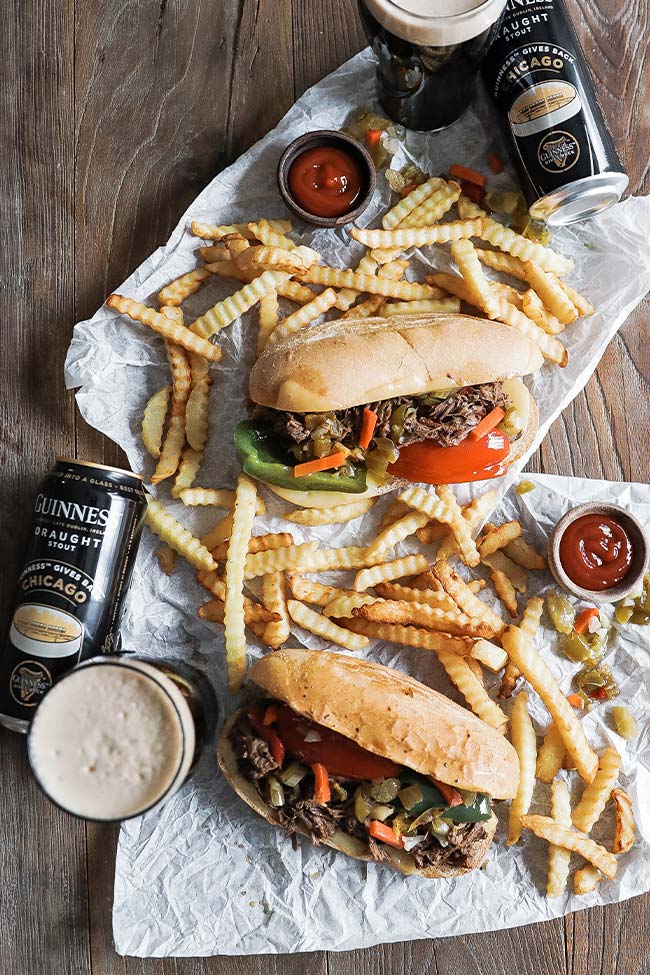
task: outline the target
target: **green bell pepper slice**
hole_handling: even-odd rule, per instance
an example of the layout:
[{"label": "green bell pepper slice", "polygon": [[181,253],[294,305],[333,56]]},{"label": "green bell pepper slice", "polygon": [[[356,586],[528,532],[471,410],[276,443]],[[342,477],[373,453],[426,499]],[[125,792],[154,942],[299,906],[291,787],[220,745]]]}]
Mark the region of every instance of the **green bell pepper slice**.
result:
[{"label": "green bell pepper slice", "polygon": [[416,818],[430,808],[441,809],[440,816],[458,823],[471,823],[488,820],[492,814],[489,796],[478,793],[472,805],[461,805],[448,807],[442,794],[426,777],[405,768],[400,774],[399,778],[405,787],[411,785],[417,785],[421,790],[423,797],[422,801],[408,811],[409,816]]},{"label": "green bell pepper slice", "polygon": [[360,494],[366,490],[366,465],[355,465],[353,473],[340,473],[335,470],[318,472],[295,478],[293,471],[295,463],[277,438],[263,429],[256,427],[252,421],[240,421],[235,430],[235,446],[244,471],[250,476],[270,485],[296,491],[333,491]]}]

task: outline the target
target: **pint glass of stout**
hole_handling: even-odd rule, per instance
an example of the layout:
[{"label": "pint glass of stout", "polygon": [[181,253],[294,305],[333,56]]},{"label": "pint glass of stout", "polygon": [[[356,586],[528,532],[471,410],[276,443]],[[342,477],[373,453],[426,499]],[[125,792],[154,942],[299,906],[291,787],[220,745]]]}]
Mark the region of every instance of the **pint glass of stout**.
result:
[{"label": "pint glass of stout", "polygon": [[477,72],[498,31],[506,0],[359,0],[361,18],[371,46],[378,59],[377,87],[379,102],[392,119],[410,129],[435,130],[448,126],[461,116],[472,100]]},{"label": "pint glass of stout", "polygon": [[39,704],[30,727],[27,752],[33,773],[44,794],[63,810],[81,818],[99,821],[117,821],[132,818],[163,804],[174,795],[189,776],[207,739],[215,730],[217,710],[216,699],[206,677],[181,662],[125,657],[102,657],[81,664],[59,679]]}]

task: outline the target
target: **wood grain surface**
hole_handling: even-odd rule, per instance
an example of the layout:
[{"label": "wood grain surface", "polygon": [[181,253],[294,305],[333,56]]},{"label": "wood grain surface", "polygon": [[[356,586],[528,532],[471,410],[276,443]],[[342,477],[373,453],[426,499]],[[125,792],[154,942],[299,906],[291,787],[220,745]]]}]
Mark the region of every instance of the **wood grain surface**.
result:
[{"label": "wood grain surface", "polygon": [[[214,175],[271,128],[300,94],[364,45],[353,0],[5,0],[0,5],[0,311],[0,505],[2,552],[0,607],[5,625],[15,576],[28,531],[34,487],[56,454],[75,454],[112,464],[119,459],[116,448],[80,421],[63,383],[63,361],[74,322],[86,317],[169,233],[189,203]],[[116,829],[84,824],[63,815],[41,797],[29,777],[23,739],[0,730],[1,839],[0,968],[2,975],[221,975],[326,975],[502,975],[639,975],[650,972],[649,896],[538,925],[485,935],[383,946],[358,952],[243,958],[143,960],[117,957],[111,942],[111,907]],[[648,305],[643,304],[615,338],[586,388],[555,424],[530,466],[532,470],[617,479],[649,480]],[[569,5],[595,76],[599,97],[630,175],[632,193],[649,193],[650,121],[649,0],[570,0]]]}]

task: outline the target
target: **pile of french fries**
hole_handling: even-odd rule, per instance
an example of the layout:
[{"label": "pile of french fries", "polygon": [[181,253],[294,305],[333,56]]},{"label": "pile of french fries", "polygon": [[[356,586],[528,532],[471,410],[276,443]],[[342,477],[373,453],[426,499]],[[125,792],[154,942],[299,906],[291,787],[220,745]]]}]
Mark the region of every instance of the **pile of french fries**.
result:
[{"label": "pile of french fries", "polygon": [[[168,284],[158,293],[158,310],[126,297],[111,294],[107,305],[161,334],[165,342],[171,380],[148,400],[142,422],[143,444],[156,462],[152,483],[173,479],[170,493],[187,507],[210,506],[225,512],[202,538],[196,537],[157,500],[149,499],[147,523],[165,544],[156,552],[163,572],[173,573],[177,554],[189,562],[209,597],[197,611],[202,619],[224,625],[229,687],[238,691],[247,665],[246,628],[272,649],[289,640],[291,623],[351,651],[362,651],[372,638],[435,653],[448,676],[476,715],[504,734],[508,732],[508,716],[484,687],[483,669],[502,674],[498,698],[507,700],[523,677],[539,694],[549,711],[550,722],[539,754],[525,690],[516,695],[511,721],[511,737],[520,759],[520,785],[509,815],[508,844],[517,843],[525,829],[550,842],[548,895],[557,897],[566,887],[571,851],[588,863],[574,874],[574,892],[585,893],[616,873],[617,857],[634,843],[634,822],[630,797],[616,786],[621,756],[609,747],[599,759],[587,741],[581,725],[533,643],[543,610],[540,598],[529,599],[520,618],[519,596],[528,590],[528,573],[546,569],[545,559],[523,539],[519,522],[481,525],[493,510],[497,494],[489,491],[461,509],[451,488],[407,488],[385,507],[378,533],[369,545],[326,548],[313,541],[297,545],[290,531],[255,534],[255,518],[266,510],[253,481],[242,473],[234,490],[196,487],[208,434],[210,364],[222,358],[215,336],[256,305],[258,309],[257,351],[307,328],[324,314],[352,321],[367,317],[460,311],[462,300],[473,314],[504,322],[533,340],[548,360],[565,366],[568,353],[556,335],[579,317],[594,314],[592,304],[559,277],[571,271],[571,262],[550,248],[534,243],[495,221],[462,194],[459,184],[435,176],[412,190],[383,216],[381,230],[352,229],[351,236],[369,248],[355,270],[322,266],[319,253],[290,239],[290,221],[262,219],[223,227],[194,221],[190,231],[205,242],[197,251],[205,263]],[[423,282],[405,280],[408,248],[449,243],[459,274],[434,273]],[[364,516],[376,502],[364,500],[324,510],[297,509],[286,521],[305,526],[342,524]],[[238,282],[241,287],[187,324],[180,305],[216,276]],[[508,621],[480,597],[486,579],[465,580],[449,563],[455,558],[471,568],[485,567]],[[616,814],[616,831],[611,852],[588,836],[611,796]],[[551,785],[550,817],[529,814],[537,780]],[[574,811],[561,769],[575,769],[587,785]],[[345,572],[349,580],[333,586],[312,578],[321,572]],[[400,557],[394,550],[401,542],[417,540],[424,551]],[[244,595],[247,580],[261,579],[261,599]],[[484,270],[511,278],[510,284],[488,276]],[[290,311],[281,319],[280,302],[289,302]]]}]

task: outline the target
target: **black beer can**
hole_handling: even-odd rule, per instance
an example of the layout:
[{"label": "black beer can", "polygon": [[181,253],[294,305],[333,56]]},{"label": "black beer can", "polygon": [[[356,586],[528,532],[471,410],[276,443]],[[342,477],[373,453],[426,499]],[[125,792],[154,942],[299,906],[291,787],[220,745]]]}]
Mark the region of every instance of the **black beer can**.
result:
[{"label": "black beer can", "polygon": [[94,656],[116,652],[119,626],[134,565],[146,509],[146,498],[141,477],[130,472],[88,462],[59,458],[41,485],[35,501],[31,537],[23,569],[18,578],[14,607],[6,642],[0,658],[0,724],[15,731],[26,732],[37,705],[56,679],[81,661]]},{"label": "black beer can", "polygon": [[532,216],[553,226],[562,226],[591,217],[619,201],[628,184],[628,180],[603,117],[584,56],[563,0],[508,0],[500,31],[483,64],[482,71],[488,90],[497,107],[504,135]]}]

